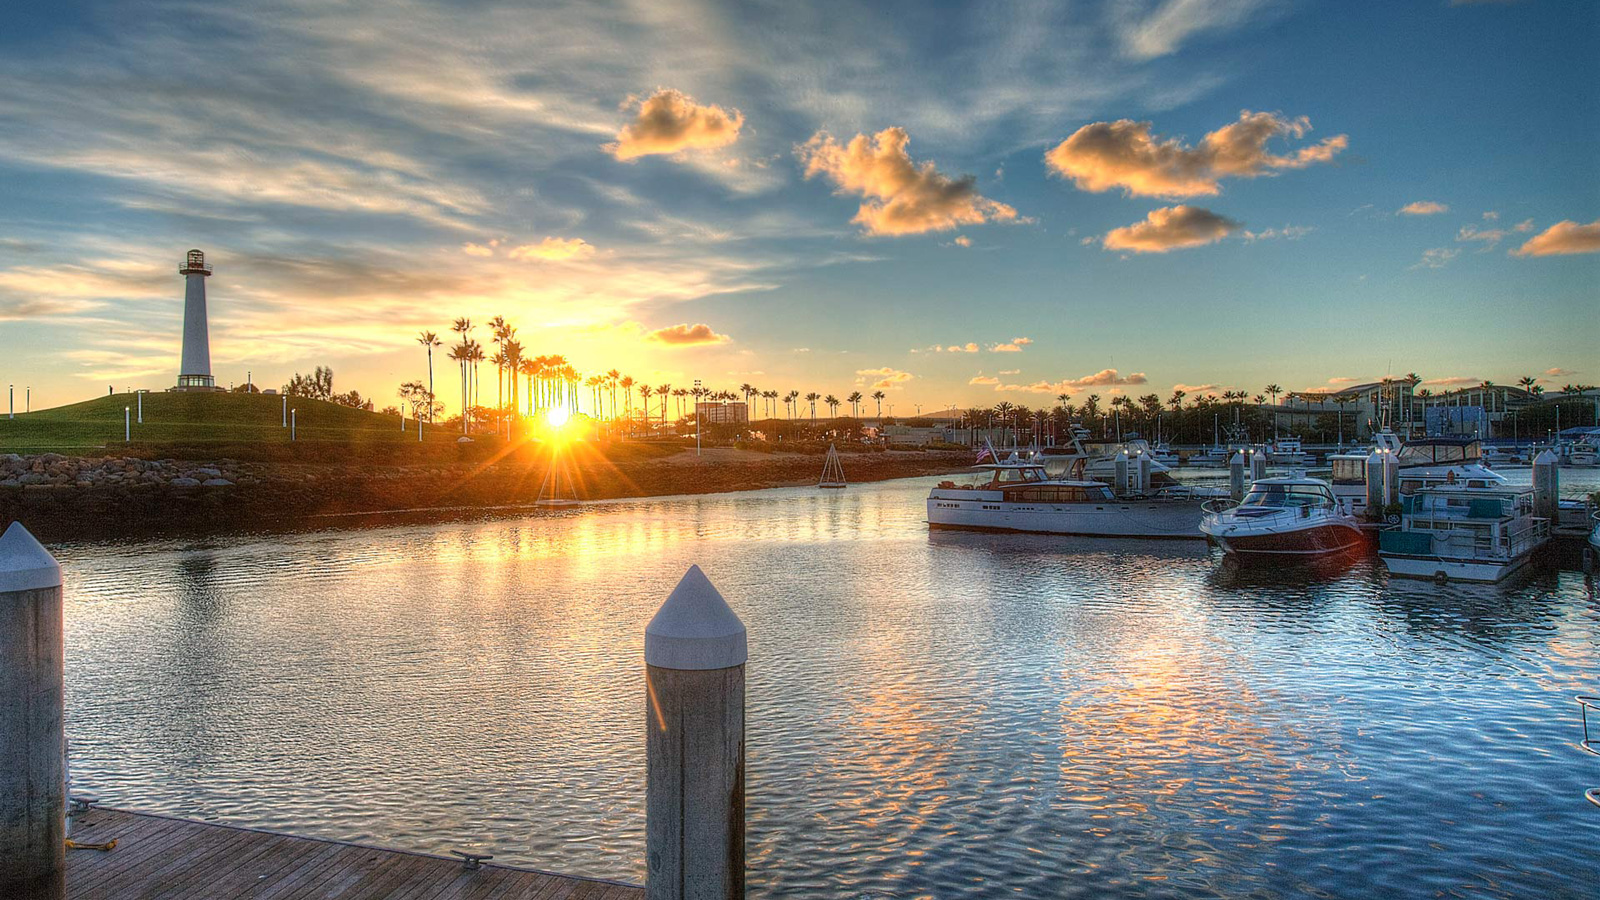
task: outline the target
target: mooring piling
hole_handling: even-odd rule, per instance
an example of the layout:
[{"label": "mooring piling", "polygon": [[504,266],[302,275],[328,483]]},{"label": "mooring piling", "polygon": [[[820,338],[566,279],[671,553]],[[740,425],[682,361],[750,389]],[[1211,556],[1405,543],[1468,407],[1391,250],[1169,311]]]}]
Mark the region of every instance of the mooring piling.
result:
[{"label": "mooring piling", "polygon": [[746,628],[697,565],[690,568],[646,627],[645,648],[647,699],[646,897],[653,900],[742,900],[745,894],[744,721],[745,665],[747,658]]},{"label": "mooring piling", "polygon": [[1560,474],[1560,455],[1551,449],[1546,449],[1535,457],[1532,467],[1532,481],[1534,488],[1534,515],[1548,519],[1553,527],[1559,520]]},{"label": "mooring piling", "polygon": [[19,523],[13,522],[0,539],[0,897],[22,900],[62,900],[65,896],[65,836],[66,793],[65,776],[63,611],[61,571],[54,557]]}]

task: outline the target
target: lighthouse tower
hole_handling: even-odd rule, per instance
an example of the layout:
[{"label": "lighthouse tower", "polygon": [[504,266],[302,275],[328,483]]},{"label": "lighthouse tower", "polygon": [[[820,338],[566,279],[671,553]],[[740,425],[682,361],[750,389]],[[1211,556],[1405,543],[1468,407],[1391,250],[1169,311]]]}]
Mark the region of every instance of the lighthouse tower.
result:
[{"label": "lighthouse tower", "polygon": [[187,253],[185,262],[178,271],[186,277],[183,338],[180,371],[176,389],[182,391],[216,391],[210,365],[205,279],[212,274],[211,267],[205,263],[202,251],[193,248]]}]

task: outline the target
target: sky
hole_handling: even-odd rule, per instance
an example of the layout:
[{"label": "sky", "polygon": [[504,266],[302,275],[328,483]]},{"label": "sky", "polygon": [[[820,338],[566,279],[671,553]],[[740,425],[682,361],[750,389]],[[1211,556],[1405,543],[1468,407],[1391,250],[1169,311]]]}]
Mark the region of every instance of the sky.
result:
[{"label": "sky", "polygon": [[[418,331],[506,316],[530,355],[562,354],[585,374],[616,368],[644,382],[846,393],[885,391],[885,412],[1145,393],[1321,389],[1415,371],[1434,388],[1533,375],[1552,385],[1600,382],[1600,6],[1592,2],[1169,0],[864,4],[663,0],[570,3],[275,0],[238,4],[127,1],[17,5],[0,36],[0,378],[44,408],[131,386],[159,390],[177,383],[185,250],[201,248],[216,271],[208,281],[213,371],[218,383],[284,384],[294,372],[331,365],[336,385],[393,404],[399,383],[427,376]],[[454,364],[435,360],[437,394],[454,409]]]}]

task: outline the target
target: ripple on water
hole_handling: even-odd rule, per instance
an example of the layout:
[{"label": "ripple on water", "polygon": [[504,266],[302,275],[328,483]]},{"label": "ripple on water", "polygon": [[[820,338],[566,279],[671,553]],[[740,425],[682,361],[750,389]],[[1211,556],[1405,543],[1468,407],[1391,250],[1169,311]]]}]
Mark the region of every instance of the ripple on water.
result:
[{"label": "ripple on water", "polygon": [[748,771],[750,893],[765,897],[1151,897],[1586,896],[1597,878],[1600,823],[1581,797],[1600,769],[1576,748],[1576,693],[1595,690],[1600,619],[1592,585],[1570,572],[1493,590],[1388,582],[1372,559],[1305,570],[1233,568],[1197,544],[928,533],[921,517],[927,479],[822,494],[801,490],[600,504],[580,512],[346,532],[68,546],[68,687],[72,768],[81,790],[128,807],[436,852],[470,845],[511,863],[638,881],[643,875],[642,626],[689,563],[701,563],[750,627]]}]

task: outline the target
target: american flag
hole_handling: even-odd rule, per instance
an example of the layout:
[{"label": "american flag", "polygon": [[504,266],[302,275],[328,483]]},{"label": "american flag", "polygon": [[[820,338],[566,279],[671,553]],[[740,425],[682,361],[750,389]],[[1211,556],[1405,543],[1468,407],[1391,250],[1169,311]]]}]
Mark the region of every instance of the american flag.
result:
[{"label": "american flag", "polygon": [[974,464],[981,464],[987,459],[996,459],[995,453],[991,445],[986,441],[984,446],[979,452]]}]

